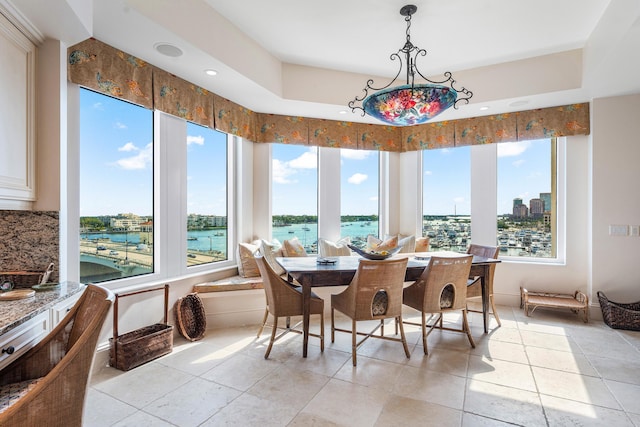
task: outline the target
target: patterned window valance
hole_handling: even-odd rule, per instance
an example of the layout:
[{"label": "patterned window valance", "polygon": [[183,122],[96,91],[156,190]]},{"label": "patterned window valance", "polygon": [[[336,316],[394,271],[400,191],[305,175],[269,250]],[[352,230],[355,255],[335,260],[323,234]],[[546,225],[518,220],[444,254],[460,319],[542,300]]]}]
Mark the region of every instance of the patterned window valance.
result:
[{"label": "patterned window valance", "polygon": [[151,65],[133,56],[91,38],[68,49],[68,79],[72,82],[146,107],[159,110],[211,128],[259,143],[283,143],[316,146],[400,152],[449,147],[508,142],[572,135],[585,135],[590,133],[589,103],[585,103],[457,120],[429,123],[408,127],[396,127],[261,113],[257,113]]}]

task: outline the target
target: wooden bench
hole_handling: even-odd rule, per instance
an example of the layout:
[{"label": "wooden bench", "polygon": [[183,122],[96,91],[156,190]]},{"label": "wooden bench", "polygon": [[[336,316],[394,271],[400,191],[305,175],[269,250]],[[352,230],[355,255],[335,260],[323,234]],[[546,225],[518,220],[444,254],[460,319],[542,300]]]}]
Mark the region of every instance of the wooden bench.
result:
[{"label": "wooden bench", "polygon": [[202,283],[194,285],[193,292],[202,293],[248,290],[259,289],[263,289],[263,281],[261,276],[247,278],[237,275],[215,281]]},{"label": "wooden bench", "polygon": [[583,312],[583,319],[586,324],[589,318],[588,309],[589,309],[588,298],[583,292],[577,291],[573,294],[564,294],[540,292],[531,292],[520,286],[521,296],[521,303],[520,307],[524,309],[526,315],[530,316],[537,307],[558,308],[568,309],[577,314],[581,311]]}]

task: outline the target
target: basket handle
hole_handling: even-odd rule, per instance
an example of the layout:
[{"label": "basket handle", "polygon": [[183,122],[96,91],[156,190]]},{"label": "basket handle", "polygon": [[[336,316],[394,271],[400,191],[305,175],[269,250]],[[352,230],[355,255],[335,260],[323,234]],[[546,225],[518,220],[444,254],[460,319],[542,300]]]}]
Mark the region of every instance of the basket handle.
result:
[{"label": "basket handle", "polygon": [[116,341],[118,337],[118,302],[119,298],[135,295],[143,293],[155,291],[164,289],[164,324],[167,325],[168,323],[168,311],[169,289],[169,284],[165,284],[164,286],[126,293],[120,294],[115,294],[114,308],[113,317],[113,333],[114,341]]}]

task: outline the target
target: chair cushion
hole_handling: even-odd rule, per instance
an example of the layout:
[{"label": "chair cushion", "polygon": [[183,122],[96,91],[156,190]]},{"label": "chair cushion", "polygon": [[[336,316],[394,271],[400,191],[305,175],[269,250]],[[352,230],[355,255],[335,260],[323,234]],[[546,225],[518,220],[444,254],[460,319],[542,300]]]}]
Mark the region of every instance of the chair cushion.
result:
[{"label": "chair cushion", "polygon": [[420,237],[415,240],[415,252],[428,252],[429,250],[429,237]]},{"label": "chair cushion", "polygon": [[351,256],[351,251],[348,246],[351,242],[349,237],[345,237],[335,242],[330,241],[323,238],[318,239],[318,255],[321,257],[346,256]]},{"label": "chair cushion", "polygon": [[264,240],[261,241],[260,250],[261,254],[263,255],[265,260],[274,271],[276,274],[281,276],[286,273],[286,270],[276,261],[276,257],[281,257],[283,254],[282,248],[275,245]]},{"label": "chair cushion", "polygon": [[288,240],[283,240],[283,252],[284,256],[289,257],[304,257],[308,255],[304,247],[297,237],[293,238]]},{"label": "chair cushion", "polygon": [[2,413],[15,403],[22,397],[35,387],[35,386],[42,378],[36,378],[38,379],[24,381],[0,386],[0,413]]},{"label": "chair cushion", "polygon": [[245,278],[254,277],[259,277],[260,273],[256,262],[254,257],[260,246],[256,244],[244,243],[238,243],[238,271],[240,276]]}]

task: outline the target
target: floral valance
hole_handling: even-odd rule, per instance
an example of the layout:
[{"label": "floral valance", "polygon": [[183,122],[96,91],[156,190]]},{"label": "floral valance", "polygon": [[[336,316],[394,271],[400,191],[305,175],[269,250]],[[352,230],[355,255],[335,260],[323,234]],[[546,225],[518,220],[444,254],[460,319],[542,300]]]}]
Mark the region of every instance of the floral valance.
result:
[{"label": "floral valance", "polygon": [[261,113],[257,113],[151,65],[140,59],[105,44],[95,39],[90,38],[68,49],[68,78],[71,82],[150,108],[159,110],[211,128],[259,143],[281,143],[329,147],[399,152],[449,147],[519,141],[570,135],[585,135],[590,133],[589,103],[585,103],[456,120],[429,123],[406,127],[397,127]]}]

